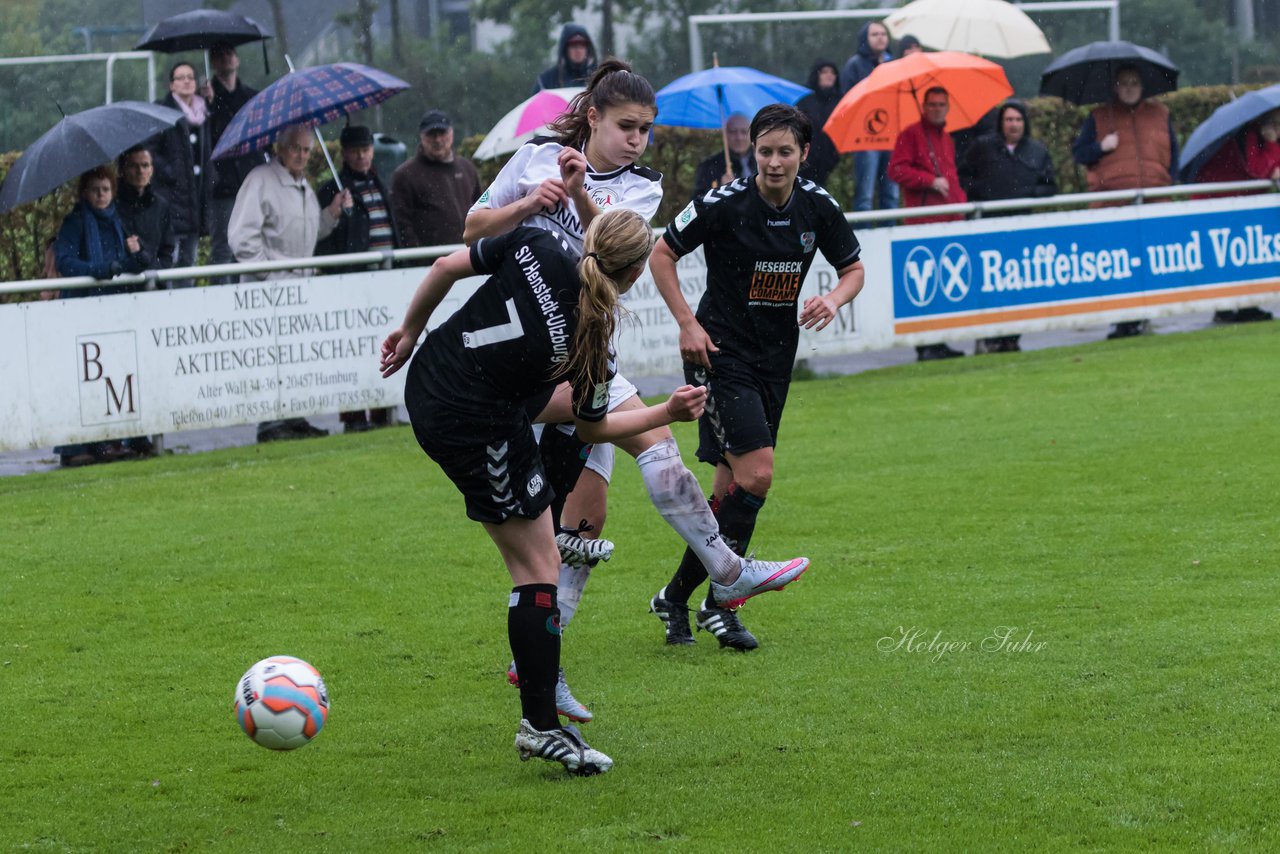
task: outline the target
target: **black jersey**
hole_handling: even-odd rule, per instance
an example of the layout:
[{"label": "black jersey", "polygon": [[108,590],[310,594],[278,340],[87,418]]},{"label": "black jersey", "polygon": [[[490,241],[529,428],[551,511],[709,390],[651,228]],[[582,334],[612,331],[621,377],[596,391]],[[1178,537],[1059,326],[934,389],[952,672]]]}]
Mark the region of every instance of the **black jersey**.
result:
[{"label": "black jersey", "polygon": [[[553,389],[569,356],[577,319],[577,303],[580,286],[576,263],[563,242],[541,228],[519,227],[505,234],[477,241],[470,249],[471,263],[476,272],[490,277],[469,300],[440,326],[431,331],[412,364],[435,399],[448,408],[500,420],[523,413],[525,401]],[[604,417],[608,401],[608,380],[595,389],[575,389],[575,414],[584,420],[597,421]]]},{"label": "black jersey", "polygon": [[704,246],[708,285],[695,315],[718,348],[724,353],[765,370],[790,374],[799,336],[797,302],[802,283],[818,250],[837,271],[859,260],[860,246],[837,203],[823,188],[808,180],[797,179],[791,198],[781,211],[763,199],[753,178],[739,179],[693,200],[668,227],[663,238],[678,257]]}]

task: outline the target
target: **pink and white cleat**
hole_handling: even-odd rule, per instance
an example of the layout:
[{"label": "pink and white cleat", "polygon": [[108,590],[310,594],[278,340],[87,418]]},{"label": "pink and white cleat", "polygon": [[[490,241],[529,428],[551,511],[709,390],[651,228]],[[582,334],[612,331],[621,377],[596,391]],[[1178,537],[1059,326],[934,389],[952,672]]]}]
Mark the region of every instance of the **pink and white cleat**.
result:
[{"label": "pink and white cleat", "polygon": [[800,557],[784,562],[774,562],[760,561],[751,556],[741,560],[741,570],[738,580],[725,586],[712,580],[711,584],[716,604],[722,608],[734,609],[750,598],[765,592],[783,589],[810,568],[809,558]]}]

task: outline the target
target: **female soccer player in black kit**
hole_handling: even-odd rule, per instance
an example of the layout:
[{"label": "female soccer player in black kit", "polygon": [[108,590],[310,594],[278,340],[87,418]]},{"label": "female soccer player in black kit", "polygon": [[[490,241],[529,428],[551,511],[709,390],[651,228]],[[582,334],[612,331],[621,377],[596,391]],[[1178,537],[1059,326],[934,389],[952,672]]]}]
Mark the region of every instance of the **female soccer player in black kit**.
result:
[{"label": "female soccer player in black kit", "polygon": [[[457,280],[477,273],[491,276],[470,300],[429,335],[413,361],[406,380],[405,400],[418,442],[464,494],[468,517],[481,522],[499,550],[515,585],[509,600],[508,638],[519,671],[522,717],[515,742],[522,759],[534,756],[562,763],[571,773],[592,774],[609,770],[613,760],[586,745],[573,727],[559,728],[555,698],[561,636],[556,601],[560,562],[549,511],[552,496],[527,414],[540,412],[561,380],[571,384],[575,426],[588,442],[612,441],[651,432],[676,420],[694,420],[702,411],[706,390],[688,385],[678,388],[664,404],[608,412],[613,361],[609,343],[615,327],[618,299],[644,271],[654,234],[641,214],[620,208],[597,216],[586,231],[581,261],[570,255],[561,240],[546,230],[522,227],[437,260],[413,297],[403,322],[382,344],[382,376],[392,375],[407,362],[430,316]],[[743,598],[782,587],[809,567],[805,558],[778,565],[740,560],[713,532],[714,519],[699,520],[690,499],[698,497],[697,479],[672,455],[657,452],[638,462],[661,514],[677,531],[696,523],[707,536],[698,549],[722,596]]]},{"label": "female soccer player in black kit", "polygon": [[[775,448],[801,327],[821,330],[862,290],[864,279],[859,246],[837,202],[819,185],[796,177],[809,148],[813,128],[805,114],[792,107],[775,103],[758,111],[749,129],[759,172],[696,198],[670,225],[651,257],[650,269],[659,290],[680,327],[680,346],[687,381],[708,387],[709,397],[699,425],[698,459],[716,466],[712,504],[723,537],[738,554],[745,553],[772,481]],[[665,623],[668,643],[693,643],[688,621],[690,595],[707,576],[696,556],[688,551],[672,579],[651,601],[651,608]],[[712,632],[724,646],[747,650],[759,645],[734,612],[735,603],[718,601],[713,587],[697,613],[698,626]],[[699,246],[706,248],[707,287],[695,316],[681,293],[676,261]],[[838,272],[839,280],[832,292],[806,299],[797,319],[798,294],[817,249]]]}]

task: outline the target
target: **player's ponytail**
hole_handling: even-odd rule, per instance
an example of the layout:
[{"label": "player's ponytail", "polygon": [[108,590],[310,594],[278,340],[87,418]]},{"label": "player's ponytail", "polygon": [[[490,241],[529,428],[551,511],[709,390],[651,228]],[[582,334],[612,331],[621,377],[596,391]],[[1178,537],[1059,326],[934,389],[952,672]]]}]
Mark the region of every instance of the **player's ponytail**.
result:
[{"label": "player's ponytail", "polygon": [[589,388],[607,378],[611,342],[616,326],[620,293],[628,287],[636,269],[643,267],[654,245],[654,234],[647,221],[638,213],[625,209],[614,209],[597,216],[588,227],[584,241],[584,254],[578,267],[581,284],[577,310],[578,316],[570,358],[563,371],[575,388]]},{"label": "player's ponytail", "polygon": [[623,60],[611,58],[600,64],[585,90],[574,97],[565,114],[549,126],[549,130],[557,137],[563,146],[582,149],[591,133],[587,113],[589,107],[594,106],[601,114],[609,108],[625,104],[636,104],[649,107],[657,114],[656,96],[652,86],[644,77],[631,71],[630,65]]}]

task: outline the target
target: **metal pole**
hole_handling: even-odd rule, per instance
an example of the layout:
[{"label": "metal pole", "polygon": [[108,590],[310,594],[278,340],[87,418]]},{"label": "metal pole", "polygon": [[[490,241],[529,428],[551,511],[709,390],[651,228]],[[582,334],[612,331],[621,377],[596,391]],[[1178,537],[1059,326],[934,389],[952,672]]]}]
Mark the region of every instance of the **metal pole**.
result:
[{"label": "metal pole", "polygon": [[[312,127],[317,142],[329,168],[339,193],[345,189],[341,181],[339,173],[335,166],[326,146],[318,125]],[[290,56],[286,54],[284,58],[290,73],[294,73],[295,69]]]},{"label": "metal pole", "polygon": [[691,61],[691,72],[695,72],[703,70],[702,61],[702,46],[699,28],[699,23],[695,17],[690,17],[689,22],[690,55]]},{"label": "metal pole", "polygon": [[111,104],[113,101],[113,87],[114,67],[116,56],[113,52],[106,60],[106,83],[105,104]]}]

